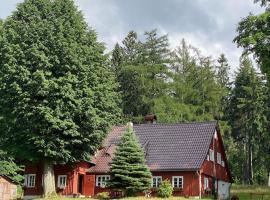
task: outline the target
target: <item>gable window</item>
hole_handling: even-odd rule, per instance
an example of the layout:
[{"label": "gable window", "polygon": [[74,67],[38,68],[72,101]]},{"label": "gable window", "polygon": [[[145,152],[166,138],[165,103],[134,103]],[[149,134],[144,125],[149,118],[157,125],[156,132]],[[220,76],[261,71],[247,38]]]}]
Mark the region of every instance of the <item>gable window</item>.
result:
[{"label": "gable window", "polygon": [[217,163],[221,165],[222,164],[221,161],[222,163],[221,159],[221,155],[218,151],[217,154]]},{"label": "gable window", "polygon": [[99,187],[106,187],[106,183],[109,179],[110,181],[110,175],[97,175],[96,178],[96,186]]},{"label": "gable window", "polygon": [[204,189],[205,191],[208,187],[209,189],[209,179],[206,177],[204,177]]},{"label": "gable window", "polygon": [[152,181],[152,187],[155,188],[159,187],[159,185],[160,185],[162,181],[162,177],[160,176],[153,176]]},{"label": "gable window", "polygon": [[35,187],[36,174],[26,174],[25,176],[24,185],[29,188],[31,188]]},{"label": "gable window", "polygon": [[214,150],[210,149],[209,150],[209,154],[211,162],[212,161],[214,161]]},{"label": "gable window", "polygon": [[173,188],[183,188],[183,176],[173,176],[172,179],[172,184]]},{"label": "gable window", "polygon": [[58,178],[57,186],[60,188],[65,188],[66,186],[67,179],[67,175],[59,175]]}]

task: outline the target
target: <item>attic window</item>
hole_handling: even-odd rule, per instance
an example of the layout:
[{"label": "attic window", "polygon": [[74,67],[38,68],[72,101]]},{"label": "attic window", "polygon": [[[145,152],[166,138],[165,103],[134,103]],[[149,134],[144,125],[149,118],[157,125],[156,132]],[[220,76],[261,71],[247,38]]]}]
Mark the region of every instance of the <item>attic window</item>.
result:
[{"label": "attic window", "polygon": [[209,148],[209,152],[210,160],[214,162],[215,158],[214,160],[214,150],[210,149]]}]

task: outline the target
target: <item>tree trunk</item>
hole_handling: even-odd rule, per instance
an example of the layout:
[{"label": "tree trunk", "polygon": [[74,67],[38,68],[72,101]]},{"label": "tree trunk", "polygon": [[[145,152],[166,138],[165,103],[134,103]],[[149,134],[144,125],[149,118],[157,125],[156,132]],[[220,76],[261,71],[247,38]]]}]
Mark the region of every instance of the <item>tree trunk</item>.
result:
[{"label": "tree trunk", "polygon": [[54,170],[54,166],[52,162],[48,161],[44,161],[44,176],[43,189],[43,193],[45,197],[48,196],[55,194],[56,194],[55,183]]},{"label": "tree trunk", "polygon": [[270,188],[270,171],[269,169],[268,176],[268,185]]}]

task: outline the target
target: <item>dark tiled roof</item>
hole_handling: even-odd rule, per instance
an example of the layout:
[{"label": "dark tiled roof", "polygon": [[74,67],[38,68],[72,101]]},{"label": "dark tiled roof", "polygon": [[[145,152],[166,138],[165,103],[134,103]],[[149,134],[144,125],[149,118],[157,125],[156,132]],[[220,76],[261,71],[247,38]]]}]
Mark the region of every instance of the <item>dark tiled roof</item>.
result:
[{"label": "dark tiled roof", "polygon": [[[200,168],[206,156],[214,133],[218,122],[213,121],[211,122],[191,123],[169,124],[148,124],[134,125],[133,128],[146,153],[146,160],[148,165],[152,171],[171,170],[196,170]],[[109,169],[109,164],[112,159],[113,153],[122,135],[126,128],[124,125],[120,127],[114,127],[107,137],[104,141],[102,149],[98,151],[96,157],[93,161],[97,165],[89,170],[92,172],[107,172]]]}]

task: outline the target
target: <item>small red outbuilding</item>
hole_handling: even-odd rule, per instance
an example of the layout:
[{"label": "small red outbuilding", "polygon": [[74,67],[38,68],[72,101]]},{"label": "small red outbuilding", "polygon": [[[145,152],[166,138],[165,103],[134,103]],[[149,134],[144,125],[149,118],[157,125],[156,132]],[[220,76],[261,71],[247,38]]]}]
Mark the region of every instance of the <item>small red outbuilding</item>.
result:
[{"label": "small red outbuilding", "polygon": [[[145,151],[145,155],[146,161],[152,173],[152,196],[155,192],[161,181],[166,179],[170,180],[174,190],[173,195],[178,196],[194,196],[201,197],[210,193],[214,190],[216,190],[220,199],[228,199],[230,187],[232,180],[228,166],[220,132],[217,121],[209,122],[169,124],[146,124],[134,125],[133,129]],[[70,196],[78,195],[83,196],[94,196],[100,192],[107,191],[112,193],[106,186],[106,182],[111,178],[108,174],[114,153],[122,135],[126,129],[126,126],[113,127],[105,139],[101,147],[96,153],[92,160],[88,162],[83,161],[72,165],[55,165],[54,170],[56,179],[55,182],[58,194]],[[42,168],[38,165],[28,165],[25,170],[25,199],[42,195]]]}]

